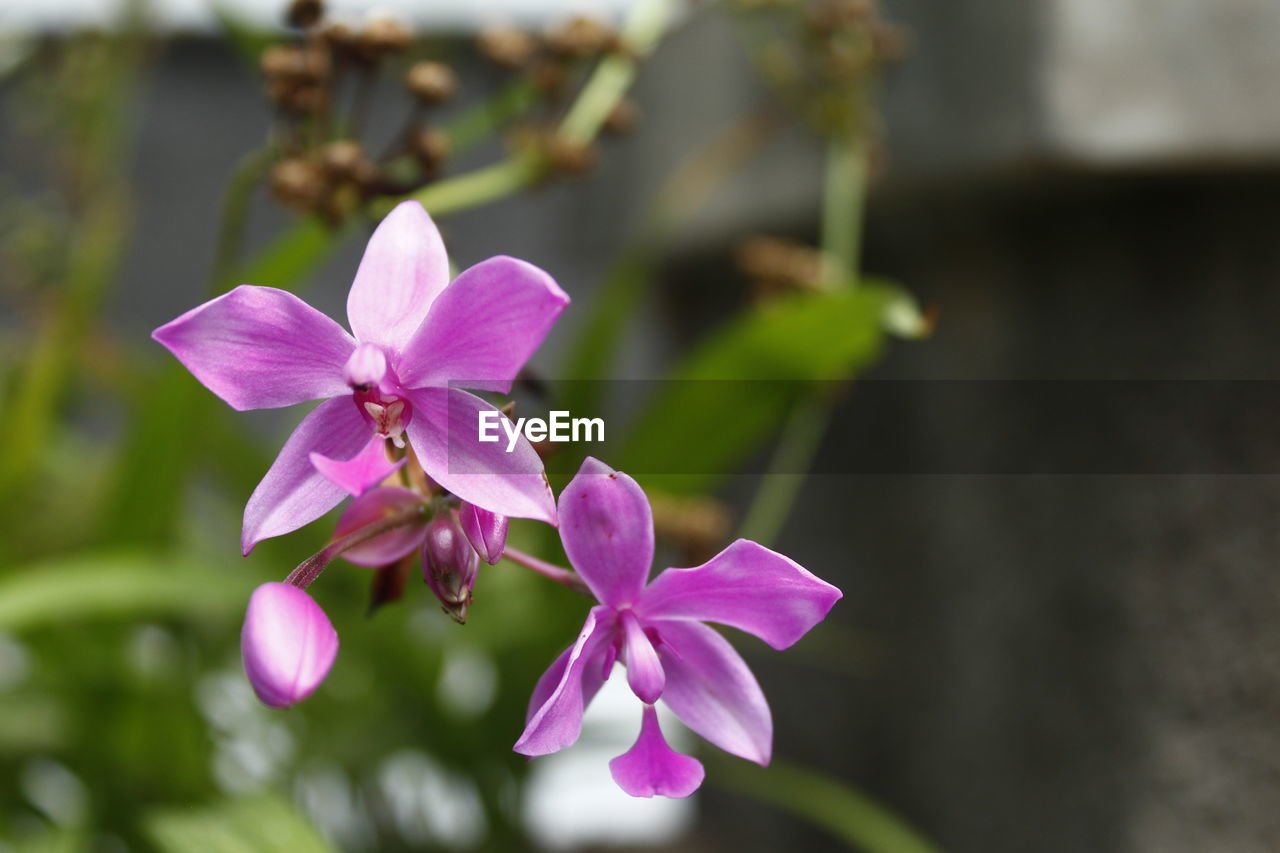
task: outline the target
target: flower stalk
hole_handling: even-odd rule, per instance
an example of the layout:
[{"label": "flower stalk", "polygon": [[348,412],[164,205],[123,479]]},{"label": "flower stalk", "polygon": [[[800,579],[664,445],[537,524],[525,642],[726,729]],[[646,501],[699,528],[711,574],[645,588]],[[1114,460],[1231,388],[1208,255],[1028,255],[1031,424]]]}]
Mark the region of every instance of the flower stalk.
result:
[{"label": "flower stalk", "polygon": [[365,526],[332,542],[320,551],[303,561],[286,577],[285,582],[304,590],[323,573],[324,569],[335,559],[348,550],[371,540],[392,530],[425,520],[426,505],[413,505],[400,510],[374,523]]},{"label": "flower stalk", "polygon": [[590,598],[592,594],[586,584],[578,574],[507,546],[503,554],[504,558],[518,565],[531,570],[540,575],[573,590]]}]

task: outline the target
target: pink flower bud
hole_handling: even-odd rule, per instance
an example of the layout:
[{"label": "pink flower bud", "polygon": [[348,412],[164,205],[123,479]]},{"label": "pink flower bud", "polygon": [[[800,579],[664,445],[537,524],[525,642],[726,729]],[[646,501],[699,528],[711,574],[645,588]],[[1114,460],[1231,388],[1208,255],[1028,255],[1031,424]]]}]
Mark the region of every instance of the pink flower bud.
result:
[{"label": "pink flower bud", "polygon": [[436,516],[428,526],[423,551],[423,563],[424,579],[450,616],[460,623],[464,622],[467,608],[471,601],[472,592],[479,565],[479,557],[457,524],[449,515],[443,513]]},{"label": "pink flower bud", "polygon": [[289,583],[264,583],[254,591],[249,601],[241,637],[243,667],[253,689],[263,703],[273,707],[289,707],[310,695],[325,678],[336,656],[338,645],[337,634],[324,612],[306,592]]}]

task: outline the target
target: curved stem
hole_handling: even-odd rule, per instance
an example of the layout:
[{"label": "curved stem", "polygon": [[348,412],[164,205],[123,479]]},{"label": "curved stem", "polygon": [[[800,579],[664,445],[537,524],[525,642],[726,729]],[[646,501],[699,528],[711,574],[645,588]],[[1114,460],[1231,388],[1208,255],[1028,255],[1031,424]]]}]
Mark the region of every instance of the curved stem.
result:
[{"label": "curved stem", "polygon": [[559,567],[528,554],[507,546],[502,557],[518,565],[531,570],[540,575],[589,597],[595,598],[580,576],[570,570]]},{"label": "curved stem", "polygon": [[425,520],[425,506],[419,504],[402,509],[378,521],[363,527],[332,542],[324,548],[298,565],[284,581],[301,589],[306,589],[337,556],[354,547],[394,529]]}]

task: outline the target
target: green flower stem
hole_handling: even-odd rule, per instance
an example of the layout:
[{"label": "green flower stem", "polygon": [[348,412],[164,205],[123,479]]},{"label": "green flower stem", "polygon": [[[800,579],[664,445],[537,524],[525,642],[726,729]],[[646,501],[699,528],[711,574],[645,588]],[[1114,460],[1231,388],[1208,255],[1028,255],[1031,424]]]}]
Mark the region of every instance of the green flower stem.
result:
[{"label": "green flower stem", "polygon": [[589,597],[594,597],[580,576],[573,572],[507,546],[504,551],[503,558],[515,564],[531,570],[540,575]]},{"label": "green flower stem", "polygon": [[842,266],[840,280],[856,284],[860,266],[860,258],[866,183],[868,169],[866,143],[860,134],[849,138],[834,138],[829,142],[826,169],[826,185],[823,203],[821,243],[824,251]]}]

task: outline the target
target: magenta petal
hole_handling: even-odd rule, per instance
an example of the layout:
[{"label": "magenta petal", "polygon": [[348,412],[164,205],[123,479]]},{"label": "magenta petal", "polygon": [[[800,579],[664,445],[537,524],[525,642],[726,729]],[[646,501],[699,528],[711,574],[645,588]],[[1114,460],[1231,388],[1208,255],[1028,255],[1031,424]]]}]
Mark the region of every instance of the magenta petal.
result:
[{"label": "magenta petal", "polygon": [[258,541],[293,531],[318,518],[338,504],[346,495],[344,489],[328,480],[311,462],[310,454],[314,452],[332,458],[350,458],[367,445],[371,428],[363,421],[350,396],[327,400],[311,411],[294,431],[246,505],[242,535],[242,551],[247,555]]},{"label": "magenta petal", "polygon": [[[612,640],[615,627],[613,613],[608,607],[596,606],[590,611],[577,641],[564,660],[558,681],[545,700],[530,718],[523,733],[513,748],[515,752],[531,756],[545,755],[572,745],[580,735],[583,715],[587,699],[586,686],[601,652]],[[545,691],[545,683],[561,663],[558,659],[543,677],[535,691],[535,697]]]},{"label": "magenta petal", "polygon": [[284,583],[264,583],[254,591],[249,601],[241,636],[243,666],[254,691],[265,704],[274,707],[288,707],[310,695],[328,674],[338,650],[338,636],[324,612],[305,591]]},{"label": "magenta petal", "polygon": [[343,369],[356,344],[338,324],[290,293],[272,288],[243,285],[181,315],[152,333],[202,384],[237,410],[274,408],[347,393]]},{"label": "magenta petal", "polygon": [[653,625],[672,653],[663,656],[666,679],[662,700],[694,731],[723,750],[766,766],[771,758],[772,720],[766,700],[756,680],[743,660],[727,641],[711,628],[695,622],[664,622]]},{"label": "magenta petal", "polygon": [[489,511],[464,501],[459,509],[459,522],[468,540],[477,553],[489,564],[495,564],[504,553],[509,523],[507,517]]},{"label": "magenta petal", "polygon": [[394,352],[403,348],[428,313],[433,302],[450,281],[447,254],[439,232],[421,204],[415,201],[405,201],[398,205],[379,225],[371,236],[348,296],[347,313],[352,330],[361,342],[381,344]]},{"label": "magenta petal", "polygon": [[600,602],[616,608],[635,602],[643,587],[652,563],[654,544],[653,522],[649,503],[644,493],[632,478],[589,456],[560,496],[559,507],[562,540],[570,561]]},{"label": "magenta petal", "polygon": [[619,621],[624,631],[627,677],[629,685],[636,696],[646,703],[653,704],[662,695],[665,679],[663,667],[653,646],[633,612],[624,609],[619,615]]},{"label": "magenta petal", "polygon": [[481,399],[458,389],[426,388],[408,393],[415,413],[405,430],[426,473],[442,486],[463,500],[496,514],[556,523],[555,500],[545,476],[541,459],[522,435],[512,453],[505,452],[506,442],[483,443],[478,440],[479,412],[498,410]]},{"label": "magenta petal", "polygon": [[529,263],[500,255],[484,261],[462,272],[437,298],[426,319],[406,347],[395,369],[404,387],[444,387],[453,382],[462,387],[509,393],[514,377],[539,346],[570,299],[547,273]]},{"label": "magenta petal", "polygon": [[[405,488],[390,486],[373,489],[356,498],[343,513],[332,536],[335,540],[412,506],[422,506],[423,498],[417,493]],[[408,525],[394,529],[349,549],[342,554],[343,559],[356,565],[367,567],[381,567],[394,562],[409,554],[421,545],[426,533],[425,514],[423,523]]]},{"label": "magenta petal", "polygon": [[674,798],[688,797],[701,785],[705,774],[702,764],[696,759],[676,752],[669,747],[662,734],[656,712],[650,703],[644,707],[641,731],[637,741],[626,753],[611,760],[609,765],[612,776],[621,789],[631,796],[648,798],[658,795]]},{"label": "magenta petal", "polygon": [[315,468],[329,480],[355,497],[380,483],[406,463],[407,457],[395,462],[388,460],[386,452],[386,440],[374,434],[363,449],[354,457],[345,461],[334,460],[317,452],[310,453],[309,458]]},{"label": "magenta petal", "polygon": [[[569,660],[575,650],[575,646],[570,646],[547,668],[539,679],[531,695],[526,712],[526,724],[531,720],[558,688]],[[596,649],[593,657],[585,660],[581,674],[581,684],[583,707],[588,706],[607,678],[613,662],[608,654],[608,644]]]},{"label": "magenta petal", "polygon": [[656,577],[636,602],[635,609],[644,619],[675,619],[719,622],[754,634],[776,649],[789,647],[824,618],[842,594],[839,589],[815,576],[790,559],[752,541],[739,539],[701,566],[687,569],[667,569]]}]

